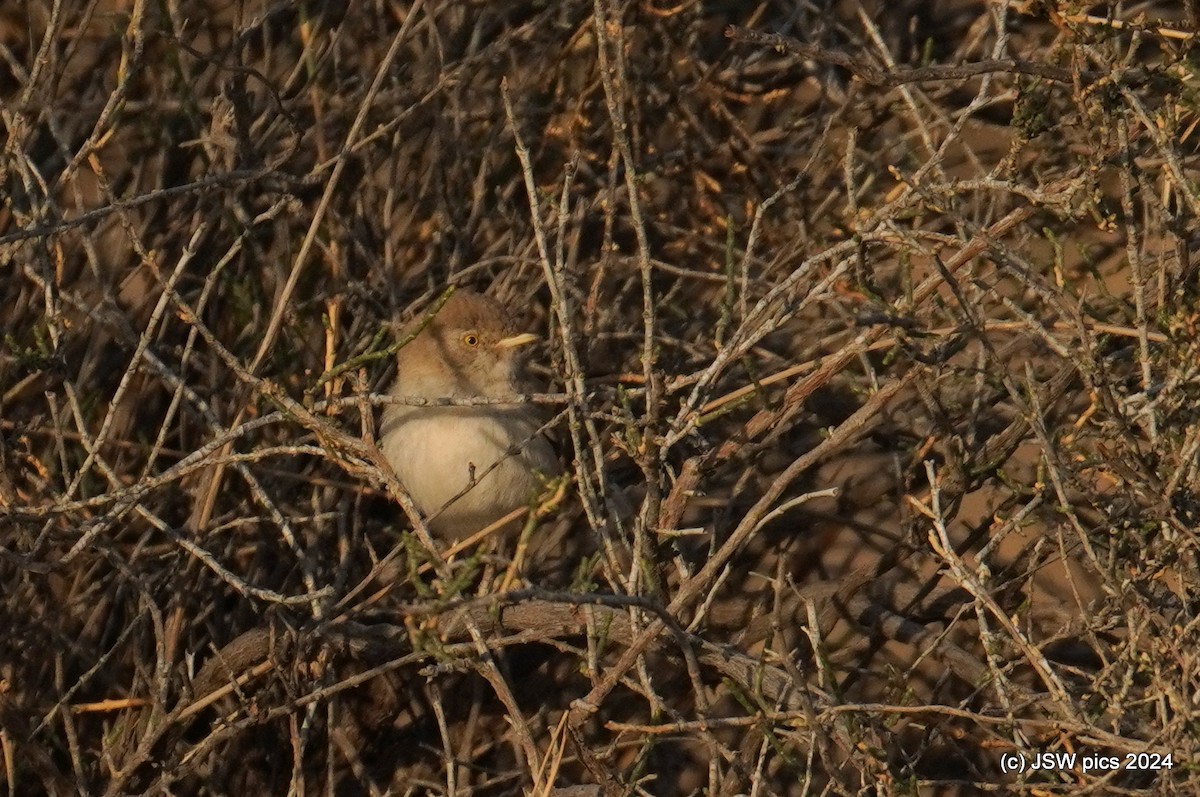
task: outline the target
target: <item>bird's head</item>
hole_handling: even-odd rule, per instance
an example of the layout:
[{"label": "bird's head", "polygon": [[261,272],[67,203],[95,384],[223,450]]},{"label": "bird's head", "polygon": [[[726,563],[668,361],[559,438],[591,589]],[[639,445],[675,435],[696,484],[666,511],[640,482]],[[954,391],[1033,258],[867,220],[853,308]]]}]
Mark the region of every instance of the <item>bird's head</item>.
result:
[{"label": "bird's head", "polygon": [[424,315],[405,334],[418,330],[416,337],[398,351],[398,382],[404,394],[431,398],[469,398],[473,397],[502,398],[526,391],[524,371],[524,357],[528,344],[537,340],[538,336],[518,331],[509,311],[496,300],[467,290],[458,290],[426,324]]}]

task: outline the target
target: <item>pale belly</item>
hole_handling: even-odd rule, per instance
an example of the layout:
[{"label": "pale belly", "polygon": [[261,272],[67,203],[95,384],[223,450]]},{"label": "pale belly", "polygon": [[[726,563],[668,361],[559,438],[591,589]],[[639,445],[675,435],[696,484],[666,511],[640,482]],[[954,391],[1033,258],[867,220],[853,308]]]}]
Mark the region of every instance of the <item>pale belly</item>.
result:
[{"label": "pale belly", "polygon": [[548,441],[536,432],[539,425],[532,414],[517,408],[498,416],[467,407],[424,408],[393,406],[383,413],[381,449],[437,536],[456,539],[469,535],[528,502],[543,490],[543,478],[558,474],[559,464]]}]

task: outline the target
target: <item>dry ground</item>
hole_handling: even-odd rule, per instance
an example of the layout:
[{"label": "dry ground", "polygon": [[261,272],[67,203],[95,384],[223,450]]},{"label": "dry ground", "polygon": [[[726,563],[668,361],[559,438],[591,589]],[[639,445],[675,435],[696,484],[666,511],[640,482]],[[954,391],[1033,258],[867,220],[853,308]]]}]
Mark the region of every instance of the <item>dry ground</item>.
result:
[{"label": "dry ground", "polygon": [[[1200,428],[1196,34],[1200,10],[1189,2],[707,2],[30,0],[0,9],[0,259],[0,793],[12,795],[603,794],[1197,794],[1200,727]],[[488,290],[546,335],[543,400],[574,478],[536,508],[521,540],[487,540],[451,557],[415,532],[402,487],[380,462],[373,435],[401,320],[410,319],[451,284]],[[1035,770],[1037,753],[1080,755]]]}]

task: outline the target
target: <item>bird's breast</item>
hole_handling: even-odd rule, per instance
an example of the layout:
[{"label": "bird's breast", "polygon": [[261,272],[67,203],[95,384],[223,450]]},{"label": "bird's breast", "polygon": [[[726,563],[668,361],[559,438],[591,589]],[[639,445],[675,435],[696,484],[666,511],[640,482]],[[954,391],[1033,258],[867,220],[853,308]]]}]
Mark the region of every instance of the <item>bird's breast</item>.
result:
[{"label": "bird's breast", "polygon": [[462,407],[412,407],[392,404],[383,415],[381,449],[420,510],[431,519],[430,528],[443,536],[463,537],[530,501],[541,489],[543,481],[536,475],[553,476],[559,472],[558,462],[547,440],[538,433],[539,423],[532,408]]}]

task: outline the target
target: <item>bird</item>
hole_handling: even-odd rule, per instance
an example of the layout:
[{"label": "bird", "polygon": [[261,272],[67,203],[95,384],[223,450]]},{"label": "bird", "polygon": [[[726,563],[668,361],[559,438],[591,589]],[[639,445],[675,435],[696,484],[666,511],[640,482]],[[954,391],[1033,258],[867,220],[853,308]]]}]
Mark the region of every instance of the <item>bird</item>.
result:
[{"label": "bird", "polygon": [[[382,411],[379,447],[426,521],[431,534],[442,541],[456,542],[497,521],[515,509],[529,504],[562,469],[553,446],[541,429],[543,419],[536,405],[516,398],[531,391],[526,369],[526,347],[539,336],[520,331],[510,311],[490,297],[465,289],[457,289],[426,324],[424,315],[408,327],[417,334],[396,353],[397,376],[389,395],[426,400],[424,404],[391,403]],[[438,403],[439,399],[468,400],[454,404]]]}]

